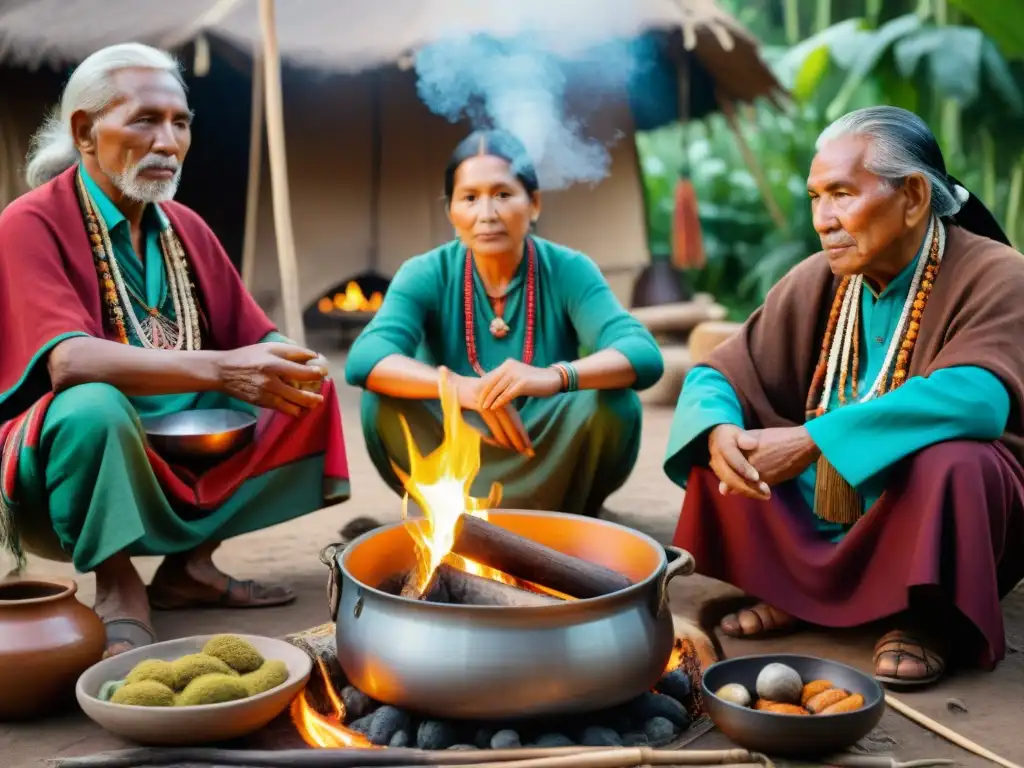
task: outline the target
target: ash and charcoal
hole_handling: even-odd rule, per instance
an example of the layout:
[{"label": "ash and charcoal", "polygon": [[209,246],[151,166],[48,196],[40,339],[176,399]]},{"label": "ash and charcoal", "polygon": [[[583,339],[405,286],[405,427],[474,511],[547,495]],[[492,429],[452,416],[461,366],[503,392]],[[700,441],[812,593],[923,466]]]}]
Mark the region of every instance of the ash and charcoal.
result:
[{"label": "ash and charcoal", "polygon": [[663,746],[673,741],[690,726],[694,702],[691,681],[684,669],[676,669],[666,674],[656,685],[655,691],[647,692],[627,703],[605,710],[577,715],[500,723],[429,719],[421,718],[389,705],[381,705],[353,686],[344,687],[340,693],[348,715],[346,726],[363,734],[376,745],[395,747],[415,747],[428,750],[463,749],[504,749],[522,747],[595,746]]}]

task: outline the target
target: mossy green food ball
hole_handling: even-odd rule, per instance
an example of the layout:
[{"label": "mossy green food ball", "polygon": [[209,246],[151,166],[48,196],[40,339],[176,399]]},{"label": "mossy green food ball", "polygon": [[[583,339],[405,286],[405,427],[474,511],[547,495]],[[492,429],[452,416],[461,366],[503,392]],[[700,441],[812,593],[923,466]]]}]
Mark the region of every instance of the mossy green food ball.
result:
[{"label": "mossy green food ball", "polygon": [[215,636],[208,641],[203,649],[203,653],[220,659],[233,669],[242,674],[253,672],[259,669],[264,663],[264,659],[257,649],[250,643],[236,636],[224,634]]},{"label": "mossy green food ball", "polygon": [[161,683],[151,680],[144,680],[136,683],[126,684],[113,693],[110,701],[115,704],[141,706],[173,706],[175,702],[175,694],[171,688]]},{"label": "mossy green food ball", "polygon": [[125,679],[128,684],[150,680],[155,681],[173,689],[176,685],[176,673],[171,663],[160,659],[147,659],[137,664],[129,673]]},{"label": "mossy green food ball", "polygon": [[270,690],[286,682],[289,676],[288,668],[283,661],[271,660],[265,662],[260,668],[253,672],[241,676],[241,680],[249,692],[250,696]]},{"label": "mossy green food ball", "polygon": [[226,663],[218,658],[202,653],[185,655],[171,663],[175,674],[175,689],[181,691],[192,681],[201,676],[215,673],[227,675],[236,674]]},{"label": "mossy green food ball", "polygon": [[246,698],[249,694],[247,689],[240,677],[219,673],[212,673],[200,676],[192,680],[178,696],[175,703],[179,706],[188,706],[205,705],[233,701]]}]

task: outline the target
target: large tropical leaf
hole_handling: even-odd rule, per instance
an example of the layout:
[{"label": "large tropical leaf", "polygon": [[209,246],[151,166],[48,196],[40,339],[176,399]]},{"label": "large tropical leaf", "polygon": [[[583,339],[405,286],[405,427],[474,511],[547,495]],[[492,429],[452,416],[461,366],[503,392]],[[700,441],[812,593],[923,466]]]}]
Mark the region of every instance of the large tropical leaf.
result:
[{"label": "large tropical leaf", "polygon": [[905,14],[885,23],[872,34],[868,36],[850,67],[847,77],[840,91],[828,106],[825,115],[829,121],[835,120],[848,110],[848,106],[857,91],[868,77],[891,46],[898,40],[919,29],[923,23],[917,14]]},{"label": "large tropical leaf", "polygon": [[948,0],[955,6],[974,21],[996,44],[1004,56],[1009,59],[1024,59],[1024,15],[1019,3],[1012,0]]},{"label": "large tropical leaf", "polygon": [[862,18],[851,18],[833,25],[789,48],[777,49],[765,49],[773,70],[783,86],[792,91],[809,85],[815,70],[819,81],[830,59],[842,68],[848,68],[855,57],[858,45],[862,43],[865,35],[871,34],[867,21]]},{"label": "large tropical leaf", "polygon": [[929,86],[944,97],[956,100],[965,108],[977,102],[987,81],[1005,104],[1018,113],[1024,110],[1024,100],[1007,63],[993,43],[976,27],[948,26],[923,29],[901,38],[893,46],[893,56],[899,73],[906,79],[914,78],[922,61],[927,61]]}]

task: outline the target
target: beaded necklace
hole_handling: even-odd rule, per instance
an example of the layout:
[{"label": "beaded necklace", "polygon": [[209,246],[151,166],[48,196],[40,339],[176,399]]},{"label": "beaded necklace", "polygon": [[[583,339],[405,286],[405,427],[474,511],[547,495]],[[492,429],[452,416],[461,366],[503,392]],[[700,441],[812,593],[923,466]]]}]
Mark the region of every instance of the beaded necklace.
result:
[{"label": "beaded necklace", "polygon": [[201,349],[201,336],[195,289],[188,271],[186,254],[179,240],[169,226],[160,233],[161,248],[168,282],[168,292],[174,308],[175,317],[173,321],[163,315],[158,307],[150,307],[140,302],[146,309],[146,316],[139,320],[130,298],[133,293],[125,281],[116,259],[108,230],[80,176],[77,180],[77,190],[109,318],[121,343],[130,344],[125,317],[142,347],[151,349],[196,350]]},{"label": "beaded necklace", "polygon": [[[481,377],[486,374],[480,363],[477,352],[475,333],[475,313],[473,297],[473,255],[471,250],[466,251],[464,273],[464,306],[465,338],[468,359],[475,372]],[[529,366],[533,358],[534,350],[534,334],[536,303],[535,286],[536,256],[534,242],[528,238],[527,243],[526,312],[526,325],[522,361]],[[491,333],[500,338],[507,334],[509,328],[502,317],[496,315],[495,320],[501,320],[501,324],[491,323]]]},{"label": "beaded necklace", "polygon": [[[805,406],[807,420],[824,415],[828,411],[838,368],[839,379],[837,396],[841,407],[847,404],[847,381],[851,383],[850,396],[853,401],[862,403],[893,390],[905,382],[920,329],[920,323],[943,257],[945,244],[945,228],[933,215],[924,240],[930,244],[927,256],[922,255],[915,269],[906,300],[882,366],[873,384],[863,396],[858,397],[857,385],[860,339],[860,309],[863,287],[863,275],[848,276],[841,280],[831,307],[820,353]],[[861,497],[822,454],[817,463],[814,511],[821,518],[835,523],[852,524],[861,516],[863,507]],[[895,359],[895,367],[890,380],[889,373]]]}]

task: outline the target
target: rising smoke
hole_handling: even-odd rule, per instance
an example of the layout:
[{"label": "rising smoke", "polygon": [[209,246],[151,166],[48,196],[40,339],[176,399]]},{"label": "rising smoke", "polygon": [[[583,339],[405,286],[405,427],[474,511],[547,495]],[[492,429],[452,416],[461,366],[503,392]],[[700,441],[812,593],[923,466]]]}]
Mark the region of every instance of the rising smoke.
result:
[{"label": "rising smoke", "polygon": [[[543,189],[562,189],[577,183],[597,183],[608,175],[610,162],[609,145],[589,131],[588,120],[610,97],[621,101],[629,84],[637,79],[653,59],[649,39],[616,37],[612,28],[616,22],[606,19],[607,35],[596,34],[592,23],[582,35],[579,24],[553,36],[529,29],[529,19],[521,18],[515,34],[499,36],[476,33],[454,33],[416,52],[419,97],[433,112],[453,122],[466,118],[474,128],[501,128],[514,134],[524,143],[537,168]],[[604,2],[592,0],[587,9],[598,13]],[[565,98],[570,91],[574,97],[571,113]],[[550,19],[541,15],[539,20],[550,24]],[[568,0],[549,0],[557,4]]]}]

